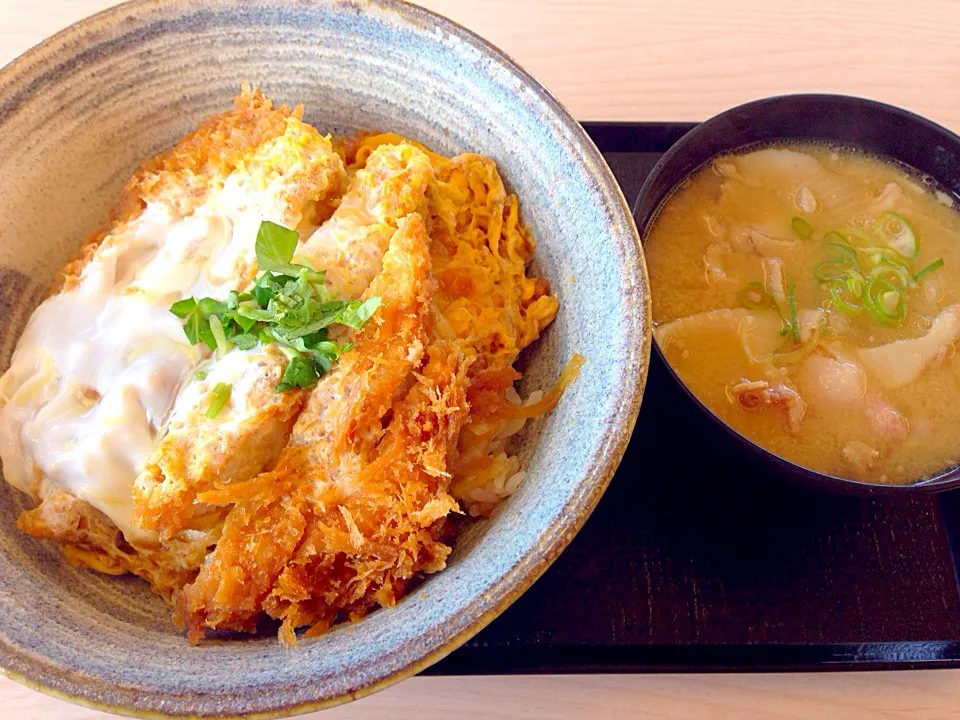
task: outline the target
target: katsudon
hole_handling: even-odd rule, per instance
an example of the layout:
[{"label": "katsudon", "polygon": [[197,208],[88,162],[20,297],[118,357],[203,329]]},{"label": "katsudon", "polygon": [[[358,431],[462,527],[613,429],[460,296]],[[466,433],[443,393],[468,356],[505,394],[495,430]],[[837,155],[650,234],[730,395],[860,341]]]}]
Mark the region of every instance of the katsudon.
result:
[{"label": "katsudon", "polygon": [[35,501],[17,520],[21,531],[59,544],[70,563],[110,574],[136,573],[172,606],[175,621],[195,643],[211,631],[255,632],[272,618],[284,643],[324,632],[335,622],[360,618],[379,606],[393,606],[422,576],[442,570],[464,519],[489,514],[523,482],[524,471],[510,444],[527,420],[553,409],[584,361],[574,355],[551,388],[520,397],[517,357],[551,323],[560,306],[547,281],[528,272],[536,244],[491,158],[469,153],[447,158],[395,133],[366,133],[334,139],[304,121],[302,108],[277,107],[258,90],[244,86],[233,109],[207,119],[171,148],[143,164],[128,181],[109,219],[63,270],[27,324],[0,385],[0,455],[6,480]]}]

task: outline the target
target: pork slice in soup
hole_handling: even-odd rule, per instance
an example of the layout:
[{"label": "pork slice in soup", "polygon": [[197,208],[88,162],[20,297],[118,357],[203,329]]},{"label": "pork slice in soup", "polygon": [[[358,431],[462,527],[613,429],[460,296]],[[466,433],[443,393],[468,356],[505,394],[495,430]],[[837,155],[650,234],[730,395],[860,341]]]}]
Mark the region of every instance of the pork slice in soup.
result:
[{"label": "pork slice in soup", "polygon": [[772,147],[718,158],[686,179],[662,205],[644,242],[653,295],[655,336],[669,363],[692,392],[721,419],[756,443],[797,464],[842,477],[880,483],[908,483],[936,474],[960,461],[960,359],[954,356],[960,333],[960,216],[949,198],[892,163],[859,153],[811,145]]}]

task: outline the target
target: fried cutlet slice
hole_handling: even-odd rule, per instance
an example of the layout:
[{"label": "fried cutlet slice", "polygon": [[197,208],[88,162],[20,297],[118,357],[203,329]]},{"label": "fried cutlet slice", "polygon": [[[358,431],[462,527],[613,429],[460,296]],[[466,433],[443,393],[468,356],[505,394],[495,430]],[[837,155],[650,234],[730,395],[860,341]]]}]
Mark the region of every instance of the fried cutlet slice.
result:
[{"label": "fried cutlet slice", "polygon": [[[507,191],[493,159],[468,152],[449,159],[425,149],[435,172],[428,191],[427,223],[433,270],[439,285],[434,298],[436,326],[439,337],[459,342],[465,353],[477,360],[471,365],[469,399],[478,400],[491,411],[471,416],[460,437],[452,487],[453,494],[473,514],[487,514],[523,480],[519,458],[510,450],[511,437],[522,428],[526,418],[553,407],[536,393],[526,399],[529,410],[517,410],[515,406],[524,403],[512,385],[521,376],[512,367],[522,349],[534,341],[555,316],[559,305],[546,280],[527,271],[535,249],[535,239],[521,220],[517,196]],[[396,134],[383,134],[358,136],[344,148],[348,170],[360,167],[389,146],[408,142]],[[575,377],[577,364],[564,377]]]},{"label": "fried cutlet slice", "polygon": [[18,519],[18,527],[24,532],[38,539],[52,539],[60,544],[69,562],[76,566],[87,567],[110,575],[119,575],[131,572],[147,580],[154,592],[170,601],[183,586],[194,579],[210,545],[216,542],[217,534],[212,532],[196,533],[189,537],[180,537],[163,544],[139,544],[137,548],[128,543],[124,535],[109,518],[90,504],[71,493],[54,486],[42,493],[43,501],[37,507],[22,513]]},{"label": "fried cutlet slice", "polygon": [[[245,353],[232,352],[209,367],[205,381],[192,383],[179,397],[172,416],[168,432],[137,479],[134,490],[136,519],[145,528],[159,530],[168,537],[186,527],[205,528],[222,520],[227,510],[195,502],[199,493],[249,479],[274,464],[289,435],[304,397],[299,389],[277,394],[274,388],[285,370],[286,357],[272,348],[258,348]],[[426,205],[425,192],[433,173],[428,158],[418,149],[404,145],[387,147],[371,156],[371,167],[355,174],[335,213],[301,246],[300,254],[326,273],[328,287],[341,296],[355,297],[366,288],[382,263],[383,253],[400,220]],[[205,416],[211,391],[219,381],[232,384],[229,403],[213,420]]]},{"label": "fried cutlet slice", "polygon": [[[243,92],[235,99],[235,109],[208,118],[175,145],[144,163],[127,182],[105,225],[82,246],[76,258],[60,271],[50,293],[74,288],[94,254],[117,242],[133,224],[139,221],[149,205],[166,208],[172,216],[186,217],[209,201],[211,195],[227,185],[226,178],[234,176],[234,191],[247,184],[246,176],[256,179],[247,188],[260,192],[268,191],[279,207],[279,222],[288,227],[301,227],[319,224],[328,217],[342,193],[345,179],[342,161],[330,149],[330,141],[301,120],[302,108],[277,107],[259,90],[244,84]],[[322,154],[321,161],[304,162],[305,157],[315,152]],[[254,269],[249,263],[234,268],[243,275]],[[245,252],[247,261],[255,256]],[[237,207],[245,205],[241,196]],[[259,167],[248,167],[251,161]]]},{"label": "fried cutlet slice", "polygon": [[[178,397],[170,418],[167,432],[137,477],[133,488],[135,520],[142,528],[159,531],[162,537],[171,538],[184,529],[200,530],[213,527],[223,520],[225,509],[195,503],[197,494],[217,486],[250,479],[274,463],[286,442],[302,403],[300,392],[276,392],[288,359],[273,347],[259,348],[247,351],[233,351],[210,365],[204,378],[191,380]],[[206,411],[212,400],[214,388],[221,383],[232,385],[229,400],[214,418],[207,417]]]},{"label": "fried cutlet slice", "polygon": [[[300,121],[300,109],[276,108],[260,92],[245,88],[231,111],[209,118],[171,149],[144,164],[128,182],[107,226],[84,246],[77,259],[66,266],[51,291],[50,303],[61,293],[85,292],[85,283],[98,281],[108,272],[115,283],[129,282],[120,299],[157,307],[156,317],[167,317],[169,304],[180,297],[179,286],[197,282],[216,294],[243,283],[255,270],[254,237],[262,215],[293,227],[313,224],[329,215],[345,184],[344,166],[328,140]],[[137,527],[131,516],[130,490],[113,488],[109,503],[94,494],[102,479],[93,471],[87,487],[73,493],[43,472],[27,450],[19,425],[21,417],[41,417],[48,403],[57,401],[56,413],[88,414],[113,393],[123,404],[116,406],[137,417],[116,416],[117,427],[136,426],[138,444],[104,448],[132,468],[144,460],[159,428],[158,419],[141,407],[141,392],[155,393],[154,405],[170,406],[183,377],[160,373],[147,374],[147,385],[126,385],[121,388],[87,388],[48,360],[34,362],[30,353],[47,353],[20,343],[10,372],[0,381],[5,429],[22,440],[4,446],[17,454],[4,456],[4,472],[9,481],[32,495],[39,506],[23,515],[19,524],[28,533],[60,542],[71,561],[109,572],[129,571],[148,578],[157,591],[169,597],[194,575],[206,549],[215,543],[221,528],[205,526],[185,537],[163,537]],[[174,322],[169,335],[156,338],[156,342],[182,344],[183,364],[167,367],[190,373],[200,351],[181,337]],[[165,222],[181,222],[193,229],[177,234],[177,242],[155,245]],[[82,345],[91,329],[77,325],[58,341]],[[118,361],[153,349],[130,348],[109,360]],[[133,485],[137,471],[130,469],[129,484]],[[211,262],[210,248],[217,250],[216,262]],[[157,393],[169,393],[167,402]]]},{"label": "fried cutlet slice", "polygon": [[364,295],[379,295],[383,302],[375,318],[355,338],[356,345],[312,391],[275,469],[251,481],[200,497],[210,503],[236,503],[227,518],[221,540],[205,562],[196,581],[184,589],[177,606],[179,618],[195,642],[210,628],[252,631],[265,612],[284,621],[282,637],[292,641],[294,629],[307,624],[324,630],[343,607],[361,615],[375,603],[390,604],[414,575],[442,568],[449,548],[438,539],[444,517],[458,506],[446,492],[448,457],[466,413],[464,369],[457,344],[431,344],[430,303],[434,290],[423,220],[414,213],[403,220],[389,242],[382,269]]},{"label": "fried cutlet slice", "polygon": [[[167,538],[186,527],[195,529],[207,527],[221,519],[222,513],[192,506],[196,495],[216,482],[225,483],[249,479],[273,463],[285,443],[302,401],[298,393],[276,393],[275,388],[287,363],[286,356],[268,347],[233,353],[205,365],[206,380],[188,380],[174,405],[167,431],[137,477],[133,489],[135,521],[144,529],[160,531]],[[213,204],[237,219],[234,235],[236,247],[212,269],[229,272],[238,280],[231,289],[244,290],[256,275],[255,230],[264,219],[295,228],[316,217],[318,204],[328,204],[344,185],[344,169],[328,139],[306,124],[292,121],[285,133],[258,146],[243,167],[227,176]],[[214,419],[205,416],[213,389],[220,381],[233,386],[229,403]]]},{"label": "fried cutlet slice", "polygon": [[[205,627],[252,631],[263,612],[263,602],[283,568],[294,555],[306,529],[304,494],[319,478],[303,474],[297,477],[290,471],[302,464],[298,458],[307,453],[318,455],[320,463],[333,463],[332,445],[337,442],[341,423],[349,421],[354,410],[365,403],[370,382],[391,387],[389,399],[423,355],[425,313],[430,292],[429,263],[422,220],[416,215],[403,220],[393,235],[380,272],[366,294],[379,294],[383,302],[373,320],[356,336],[354,350],[342,356],[333,370],[311,391],[290,440],[279,461],[275,471],[217,493],[207,493],[203,499],[211,503],[236,504],[228,515],[220,542],[207,559],[196,582],[184,589],[177,611],[193,640],[201,638]],[[380,351],[384,343],[388,343],[386,357]]]},{"label": "fried cutlet slice", "polygon": [[[318,496],[308,498],[308,531],[294,556],[281,573],[263,605],[270,616],[283,621],[279,638],[292,645],[297,627],[309,627],[308,634],[324,633],[341,614],[353,620],[365,615],[377,606],[392,607],[416,577],[444,569],[451,548],[443,541],[447,516],[460,511],[458,504],[448,491],[450,460],[456,450],[457,437],[469,411],[465,397],[467,363],[458,344],[438,340],[427,347],[421,367],[409,376],[414,385],[390,407],[390,417],[379,419],[386,432],[378,439],[371,433],[351,433],[351,422],[341,437],[346,439],[331,478],[314,489]],[[308,462],[290,469],[291,474],[312,467]]]},{"label": "fried cutlet slice", "polygon": [[325,271],[327,285],[340,297],[356,298],[366,289],[380,269],[382,258],[399,219],[413,212],[425,214],[425,194],[433,175],[430,159],[424,152],[409,144],[382,145],[371,153],[365,167],[357,171],[333,216],[302,244],[298,252],[298,257]]}]

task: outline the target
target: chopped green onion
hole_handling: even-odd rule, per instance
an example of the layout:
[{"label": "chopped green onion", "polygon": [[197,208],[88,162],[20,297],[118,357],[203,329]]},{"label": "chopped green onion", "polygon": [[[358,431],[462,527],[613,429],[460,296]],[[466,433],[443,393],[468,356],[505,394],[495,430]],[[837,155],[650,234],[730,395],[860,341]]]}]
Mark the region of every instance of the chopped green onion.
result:
[{"label": "chopped green onion", "polygon": [[903,256],[910,258],[916,257],[918,250],[918,239],[911,225],[900,215],[891,211],[882,214],[878,219],[879,229],[887,244]]},{"label": "chopped green onion", "polygon": [[916,283],[914,277],[906,270],[902,266],[890,264],[881,264],[874,267],[869,274],[869,278],[884,277],[888,279],[895,278],[905,288],[913,287]]},{"label": "chopped green onion", "polygon": [[864,305],[873,317],[881,324],[887,327],[898,327],[906,317],[906,301],[901,291],[886,279],[876,277],[869,280],[864,295]]},{"label": "chopped green onion", "polygon": [[859,302],[861,297],[855,296],[851,298],[846,296],[851,294],[849,289],[845,283],[839,281],[835,281],[829,285],[828,289],[832,300],[835,306],[842,311],[849,314],[859,314],[863,309],[863,305]]},{"label": "chopped green onion", "polygon": [[211,315],[209,319],[210,329],[216,342],[216,351],[218,359],[222,358],[233,346],[226,338],[222,324],[219,317],[215,315]]},{"label": "chopped green onion", "polygon": [[811,237],[813,230],[809,223],[800,217],[794,217],[791,221],[791,227],[794,233],[801,239],[808,239]]},{"label": "chopped green onion", "polygon": [[943,259],[939,258],[915,273],[911,267],[911,259],[917,256],[919,240],[913,228],[907,220],[895,212],[885,212],[879,216],[870,232],[851,227],[846,227],[828,232],[821,240],[827,257],[815,266],[813,274],[817,281],[824,284],[834,307],[849,314],[858,314],[866,310],[879,323],[888,327],[896,327],[903,323],[907,314],[907,293],[925,276],[943,266]]},{"label": "chopped green onion", "polygon": [[184,333],[191,344],[204,343],[221,358],[234,347],[249,351],[258,344],[275,344],[290,360],[278,389],[283,390],[299,387],[312,387],[352,345],[334,342],[328,338],[327,327],[338,324],[358,331],[369,321],[381,304],[381,298],[373,296],[364,300],[338,300],[325,288],[325,272],[291,262],[300,236],[294,231],[266,221],[260,224],[256,244],[257,261],[261,271],[249,292],[230,291],[224,301],[211,298],[185,298],[171,305],[171,313],[184,320]]},{"label": "chopped green onion", "polygon": [[820,262],[815,268],[813,273],[816,280],[822,283],[828,282],[845,277],[848,271],[843,265],[833,260],[828,259]]},{"label": "chopped green onion", "polygon": [[214,388],[212,392],[212,399],[204,415],[210,419],[216,418],[219,414],[229,399],[232,387],[231,384],[223,383],[218,383]]},{"label": "chopped green onion", "polygon": [[198,381],[206,380],[207,374],[206,372],[202,370],[199,370],[195,373],[194,378]]},{"label": "chopped green onion", "polygon": [[834,231],[853,246],[853,239],[858,240],[867,246],[871,245],[875,242],[875,238],[868,234],[864,231],[857,228],[847,227]]},{"label": "chopped green onion", "polygon": [[944,265],[944,261],[942,258],[938,258],[928,265],[919,271],[914,276],[914,280],[918,282],[925,276],[937,270]]},{"label": "chopped green onion", "polygon": [[908,267],[909,263],[899,252],[892,248],[871,246],[862,248],[861,252],[868,256],[874,264],[882,263],[898,265],[904,267]]},{"label": "chopped green onion", "polygon": [[892,315],[896,310],[902,298],[899,292],[892,291],[882,293],[879,297],[879,303],[885,312]]},{"label": "chopped green onion", "polygon": [[797,307],[795,296],[795,288],[792,282],[787,284],[787,304],[790,317],[789,320],[789,329],[795,344],[800,344],[800,331]]},{"label": "chopped green onion", "polygon": [[[861,267],[858,254],[855,248],[841,238],[837,233],[833,232],[828,234],[823,241],[825,247],[829,250],[836,250],[839,254],[831,260],[838,265],[848,265],[854,267],[859,271]],[[832,236],[841,239],[837,240],[828,239]]]},{"label": "chopped green onion", "polygon": [[852,295],[853,297],[858,298],[862,297],[865,286],[865,279],[858,273],[849,273],[845,280],[845,285]]}]

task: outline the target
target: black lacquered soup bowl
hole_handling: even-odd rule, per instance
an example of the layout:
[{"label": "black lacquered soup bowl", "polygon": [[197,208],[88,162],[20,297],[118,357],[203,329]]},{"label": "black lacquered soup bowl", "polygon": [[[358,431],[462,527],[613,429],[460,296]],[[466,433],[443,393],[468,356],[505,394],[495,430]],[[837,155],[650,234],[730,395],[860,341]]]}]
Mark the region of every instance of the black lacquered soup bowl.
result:
[{"label": "black lacquered soup bowl", "polygon": [[[753,147],[781,143],[821,143],[858,150],[895,161],[921,176],[929,176],[941,190],[960,199],[960,137],[936,123],[897,107],[861,98],[836,95],[805,94],[765,98],[730,109],[702,123],[685,135],[664,154],[644,183],[634,208],[634,215],[642,240],[646,237],[660,208],[677,185],[714,158]],[[960,464],[950,467],[935,475],[910,484],[890,485],[851,480],[812,470],[792,462],[764,448],[742,435],[715,414],[687,387],[666,358],[658,342],[654,341],[657,354],[696,405],[725,430],[732,440],[777,474],[816,489],[845,494],[898,496],[944,491],[960,487]]]}]

